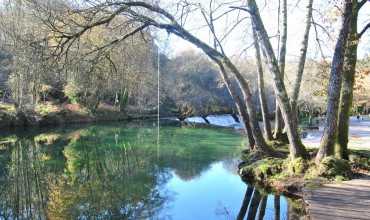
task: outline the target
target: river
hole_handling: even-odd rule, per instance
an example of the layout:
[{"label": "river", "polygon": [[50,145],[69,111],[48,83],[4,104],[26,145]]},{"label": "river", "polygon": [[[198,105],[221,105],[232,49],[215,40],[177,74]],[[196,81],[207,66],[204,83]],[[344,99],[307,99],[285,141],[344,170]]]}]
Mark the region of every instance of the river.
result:
[{"label": "river", "polygon": [[[284,196],[278,196],[257,190],[241,180],[237,172],[240,154],[246,145],[246,140],[235,130],[227,128],[199,127],[162,124],[159,130],[155,122],[136,121],[128,123],[124,122],[97,125],[75,126],[37,131],[15,132],[0,136],[0,219],[185,219],[235,219],[243,217],[247,219],[294,219],[301,215],[298,203]],[[248,199],[252,200],[248,209]]]}]

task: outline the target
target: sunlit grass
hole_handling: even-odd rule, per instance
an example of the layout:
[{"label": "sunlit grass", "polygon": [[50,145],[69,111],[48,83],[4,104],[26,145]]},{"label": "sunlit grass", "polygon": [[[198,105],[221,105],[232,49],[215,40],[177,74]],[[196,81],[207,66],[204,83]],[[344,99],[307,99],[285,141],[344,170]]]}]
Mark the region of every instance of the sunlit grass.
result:
[{"label": "sunlit grass", "polygon": [[0,101],[0,111],[2,111],[10,113],[15,113],[16,111],[15,105],[13,104],[5,103],[1,103]]}]

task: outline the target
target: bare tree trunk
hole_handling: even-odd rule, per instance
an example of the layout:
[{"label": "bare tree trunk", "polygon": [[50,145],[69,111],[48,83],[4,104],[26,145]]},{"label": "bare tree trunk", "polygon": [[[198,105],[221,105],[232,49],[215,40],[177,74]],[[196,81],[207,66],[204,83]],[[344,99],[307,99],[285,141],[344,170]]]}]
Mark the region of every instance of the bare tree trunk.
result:
[{"label": "bare tree trunk", "polygon": [[235,67],[227,57],[225,57],[223,61],[228,68],[229,68],[231,72],[233,72],[242,91],[242,92],[249,117],[249,122],[255,142],[256,146],[256,150],[263,152],[267,154],[272,154],[274,153],[273,149],[268,146],[265,140],[261,131],[256,113],[254,104],[252,100],[252,95],[250,91],[249,86],[247,82],[236,67]]},{"label": "bare tree trunk", "polygon": [[344,5],[344,10],[342,26],[337,41],[333,58],[329,82],[328,91],[327,116],[326,114],[325,128],[323,136],[321,140],[320,147],[316,157],[316,163],[318,163],[325,157],[330,156],[334,154],[334,145],[336,141],[337,135],[337,125],[339,102],[341,89],[343,69],[344,57],[346,46],[351,24],[352,10],[352,0],[345,0]]},{"label": "bare tree trunk", "polygon": [[304,36],[300,52],[300,56],[298,66],[297,74],[295,82],[294,87],[293,93],[291,98],[291,102],[293,113],[295,113],[298,117],[297,107],[297,103],[300,91],[301,82],[302,82],[303,75],[306,59],[307,50],[308,46],[309,36],[311,26],[312,14],[313,4],[313,0],[309,0],[308,2],[306,19]]},{"label": "bare tree trunk", "polygon": [[[283,0],[282,11],[283,20],[282,21],[282,32],[280,40],[280,47],[278,64],[279,66],[281,78],[284,80],[285,70],[286,51],[287,43],[287,0]],[[282,135],[284,123],[282,116],[281,110],[278,104],[278,102],[276,102],[275,115],[275,127],[274,138],[276,139],[280,139]]]},{"label": "bare tree trunk", "polygon": [[357,0],[354,0],[352,8],[352,17],[351,22],[350,33],[347,42],[347,46],[345,54],[343,70],[342,86],[341,91],[340,97],[338,125],[338,132],[337,143],[335,151],[337,158],[348,159],[348,138],[349,124],[350,110],[352,106],[353,96],[353,90],[355,78],[356,65],[357,61],[357,55],[358,41],[357,28],[358,10]]},{"label": "bare tree trunk", "polygon": [[249,144],[251,149],[254,149],[255,145],[255,141],[253,136],[251,127],[249,123],[249,116],[247,112],[246,111],[246,107],[243,103],[239,96],[236,94],[238,94],[233,87],[231,82],[224,67],[221,63],[218,63],[220,70],[221,77],[225,83],[226,87],[235,103],[236,107],[239,114],[242,119],[242,123],[243,123],[246,134],[247,135]]},{"label": "bare tree trunk", "polygon": [[264,84],[264,80],[262,64],[261,60],[260,49],[258,41],[258,37],[254,27],[253,28],[254,46],[255,48],[256,60],[258,76],[258,86],[259,96],[261,107],[261,111],[263,120],[265,136],[267,140],[271,141],[273,138],[271,130],[271,126],[269,114],[267,101],[266,98]]},{"label": "bare tree trunk", "polygon": [[281,108],[283,118],[286,125],[288,137],[290,144],[290,154],[292,158],[300,157],[307,158],[308,156],[307,152],[304,146],[301,141],[298,131],[297,123],[295,123],[294,117],[292,111],[289,99],[285,86],[284,82],[281,76],[278,64],[267,33],[260,16],[255,0],[248,0],[249,11],[250,13],[258,35],[261,42],[262,48],[266,56],[268,65],[271,72],[273,76],[274,88],[280,108]]}]

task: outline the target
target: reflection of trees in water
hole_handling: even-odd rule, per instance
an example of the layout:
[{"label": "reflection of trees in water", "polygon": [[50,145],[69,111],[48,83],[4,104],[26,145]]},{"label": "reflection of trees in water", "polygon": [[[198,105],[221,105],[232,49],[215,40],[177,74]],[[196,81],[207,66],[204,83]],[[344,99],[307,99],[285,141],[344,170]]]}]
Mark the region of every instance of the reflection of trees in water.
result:
[{"label": "reflection of trees in water", "polygon": [[[240,210],[236,219],[239,220],[247,219],[248,220],[256,220],[254,219],[262,220],[265,218],[268,196],[259,192],[257,189],[248,185],[246,191]],[[274,195],[273,202],[274,203],[269,205],[273,208],[273,216],[269,217],[276,220],[280,219],[280,195]],[[295,203],[293,201],[289,201],[288,204],[287,217],[290,219],[299,219],[299,217],[303,215],[302,210],[293,209],[291,205]]]},{"label": "reflection of trees in water", "polygon": [[171,194],[163,193],[163,185],[168,182],[173,169],[182,179],[192,179],[208,168],[211,162],[231,158],[239,151],[235,147],[239,140],[235,134],[222,132],[213,129],[209,130],[167,127],[162,128],[159,148],[156,147],[156,129],[151,127],[143,128],[128,127],[124,128],[105,126],[91,126],[91,127],[61,135],[58,140],[49,141],[47,136],[43,134],[42,139],[47,141],[34,141],[40,139],[35,137],[19,138],[15,144],[0,151],[0,161],[2,177],[0,177],[0,218],[19,218],[30,219],[39,218],[60,219],[83,218],[108,218],[131,219],[153,216],[171,199]]},{"label": "reflection of trees in water", "polygon": [[47,182],[54,177],[44,171],[47,164],[48,156],[37,143],[32,140],[22,138],[14,144],[10,145],[8,150],[1,155],[9,158],[6,165],[5,177],[1,178],[0,189],[0,195],[1,199],[0,204],[0,213],[2,218],[21,219],[38,219],[45,215],[45,199],[47,196]]},{"label": "reflection of trees in water", "polygon": [[[144,218],[152,215],[155,210],[162,206],[166,199],[159,191],[160,186],[167,181],[168,176],[156,171],[157,167],[151,161],[152,154],[145,153],[144,149],[134,147],[121,139],[117,138],[116,133],[106,133],[106,131],[93,128],[87,131],[77,139],[72,141],[64,150],[64,154],[67,159],[67,182],[55,186],[55,189],[61,191],[55,199],[51,198],[48,204],[49,214],[62,219],[71,216],[81,218],[122,218],[126,219],[139,218]],[[59,201],[61,199],[66,201]]]}]

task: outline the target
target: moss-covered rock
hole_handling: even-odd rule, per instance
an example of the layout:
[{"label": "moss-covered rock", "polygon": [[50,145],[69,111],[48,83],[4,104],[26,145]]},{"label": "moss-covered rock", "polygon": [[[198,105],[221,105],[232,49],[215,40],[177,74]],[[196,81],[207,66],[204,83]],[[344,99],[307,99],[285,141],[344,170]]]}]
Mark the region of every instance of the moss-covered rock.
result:
[{"label": "moss-covered rock", "polygon": [[283,165],[283,161],[282,159],[274,158],[265,158],[244,166],[240,168],[240,173],[243,178],[253,181],[262,183],[268,181],[268,177],[270,177],[277,174],[282,172]]},{"label": "moss-covered rock", "polygon": [[309,167],[308,161],[304,160],[303,158],[299,157],[300,158],[291,159],[289,158],[285,161],[284,166],[288,172],[289,174],[294,175],[300,175],[305,173],[305,172]]},{"label": "moss-covered rock", "polygon": [[338,179],[340,175],[341,176],[344,177],[340,179],[349,179],[352,175],[351,167],[348,161],[346,160],[340,159],[333,157],[325,157],[318,166],[317,172],[318,176],[324,177],[330,179]]}]

